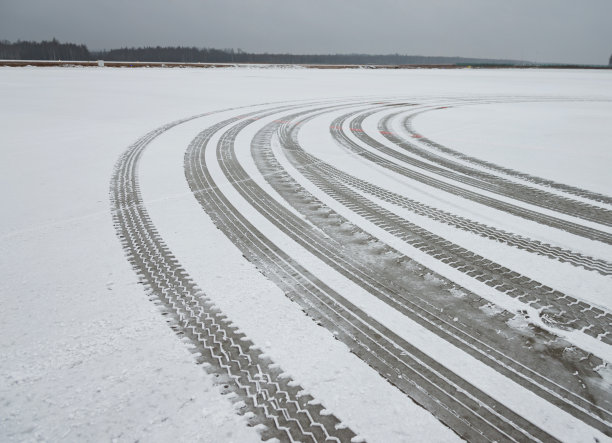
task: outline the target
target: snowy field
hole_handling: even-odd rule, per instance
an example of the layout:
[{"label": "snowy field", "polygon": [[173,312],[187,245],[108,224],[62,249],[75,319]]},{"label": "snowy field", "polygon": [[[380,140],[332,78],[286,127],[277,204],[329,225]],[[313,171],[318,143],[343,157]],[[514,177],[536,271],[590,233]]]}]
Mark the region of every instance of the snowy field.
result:
[{"label": "snowy field", "polygon": [[2,192],[0,334],[0,441],[165,441],[246,442],[274,438],[284,441],[526,441],[604,442],[612,439],[612,124],[612,76],[609,71],[553,70],[409,70],[0,68],[0,131]]}]

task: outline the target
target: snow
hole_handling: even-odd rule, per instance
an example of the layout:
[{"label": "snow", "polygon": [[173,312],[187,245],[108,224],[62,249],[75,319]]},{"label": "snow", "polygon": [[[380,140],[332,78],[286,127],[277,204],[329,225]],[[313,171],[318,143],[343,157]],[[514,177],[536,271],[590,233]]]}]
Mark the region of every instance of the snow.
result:
[{"label": "snow", "polygon": [[[0,441],[144,440],[149,441],[259,441],[259,434],[234,412],[238,405],[225,398],[150,302],[127,261],[112,224],[108,193],[109,183],[116,159],[131,143],[150,130],[179,118],[228,107],[287,100],[318,100],[364,96],[380,98],[416,97],[439,98],[506,96],[612,99],[612,79],[607,72],[562,70],[424,70],[182,69],[40,68],[0,68],[0,173],[3,213],[0,231],[1,250],[0,347]],[[240,255],[239,251],[217,230],[196,202],[184,181],[182,160],[187,144],[199,130],[223,116],[197,118],[162,135],[145,151],[140,171],[144,202],[163,238],[191,276],[239,328],[340,419],[367,441],[450,441],[458,437],[380,377],[323,328],[318,327]],[[415,119],[415,128],[432,139],[466,153],[520,170],[610,194],[610,102],[491,104],[427,112]],[[470,378],[485,373],[487,391],[503,397],[498,389],[514,389],[518,395],[502,400],[563,440],[580,440],[586,431],[581,424],[474,362],[375,301],[270,227],[267,234],[347,297],[355,297],[382,320],[391,322],[402,335],[431,349],[431,355]],[[509,217],[501,220],[497,212],[469,204],[459,209],[415,187],[410,192],[445,209],[494,222],[497,226],[609,259],[610,248]],[[312,135],[330,121],[313,121],[300,133],[311,152],[339,160],[347,171],[363,174],[363,163],[343,154],[325,138]],[[559,287],[586,294],[587,300],[606,306],[606,281],[586,279],[581,287],[568,276]],[[403,193],[395,177],[371,169],[378,185]],[[247,170],[265,187],[242,144],[238,151]],[[492,312],[500,306],[517,311],[519,307],[491,292]],[[243,200],[240,206],[262,230],[267,225]],[[447,271],[445,275],[484,295],[495,290],[473,286]],[[472,240],[447,228],[438,227],[444,235],[465,243]],[[214,175],[227,193],[233,189],[218,172]],[[254,123],[241,138],[246,141],[263,122]],[[581,342],[584,334],[568,333],[568,341]],[[324,143],[328,153],[316,151],[312,143]],[[503,257],[511,263],[522,260],[519,255]],[[428,262],[434,270],[444,274],[438,264]],[[592,345],[597,354],[610,352]],[[543,266],[538,275],[554,271]],[[524,130],[508,132],[513,125]],[[482,242],[482,253],[491,248]],[[383,233],[367,228],[384,239]]]},{"label": "snow", "polygon": [[177,114],[160,109],[156,115],[143,115],[144,108],[130,102],[138,97],[123,95],[132,87],[137,88],[138,80],[112,81],[114,71],[105,73],[106,83],[100,82],[99,72],[76,70],[4,70],[0,72],[3,102],[1,112],[3,213],[1,231],[3,258],[0,262],[1,287],[0,388],[0,441],[37,441],[129,440],[165,441],[176,438],[186,441],[259,441],[258,436],[232,411],[230,402],[220,396],[212,383],[146,297],[117,240],[109,209],[108,188],[114,162],[129,143],[155,125],[171,119]]},{"label": "snow", "polygon": [[[303,176],[286,158],[277,144],[275,148],[275,153],[284,169],[309,192],[340,215],[350,219],[355,225],[394,248],[401,253],[413,259],[442,276],[479,295],[509,312],[517,313],[523,310],[529,312],[531,319],[543,329],[552,329],[541,321],[538,314],[534,309],[494,288],[461,272],[455,268],[438,260],[426,253],[401,240],[365,218],[354,213],[337,201],[320,190]],[[586,350],[609,361],[612,359],[612,353],[609,346],[582,334],[567,333],[567,331],[553,330],[553,331]],[[609,309],[610,300],[603,294],[597,294],[593,297],[588,291],[593,287],[602,291],[602,280],[597,276],[593,276],[594,281],[582,282],[583,286],[587,286],[585,298],[591,301],[602,302]],[[446,229],[447,238],[453,241],[460,239],[463,233],[454,229]],[[484,251],[487,256],[492,254],[499,246],[490,244]],[[404,211],[397,211],[409,219],[415,217]],[[359,288],[344,289],[349,293],[359,291]],[[546,278],[555,279],[554,272]],[[365,307],[364,310],[371,313],[371,307]],[[607,277],[603,281],[603,285],[611,279]],[[313,143],[314,146],[320,146],[320,143]],[[389,320],[382,320],[385,324]],[[346,163],[344,158],[341,163]],[[376,201],[375,197],[370,199]]]},{"label": "snow", "polygon": [[[337,283],[343,280],[342,276],[334,275],[334,271],[321,269],[316,274],[329,284],[335,285],[342,295],[410,343],[420,349],[426,349],[429,355],[467,381],[483,388],[487,393],[526,417],[530,417],[531,421],[557,438],[572,441],[579,441],[590,429],[579,421],[552,406],[530,392],[501,376],[489,367],[457,349],[373,296],[348,282],[341,285]],[[302,178],[301,184],[308,187],[309,191],[330,205],[340,213],[345,212],[340,205],[334,203]],[[276,149],[276,154],[284,168],[296,179],[300,173],[284,158],[281,149]],[[360,220],[356,223],[370,232],[376,232],[376,228],[368,225],[367,220]],[[395,242],[391,242],[389,238],[385,238],[386,241],[404,252],[409,246],[402,247]],[[434,270],[439,271],[435,264],[427,262]],[[305,252],[297,251],[296,255],[305,255]],[[307,263],[305,258],[301,257],[300,262]],[[597,434],[597,438],[604,438],[602,434]],[[415,251],[408,256],[419,254]],[[357,216],[352,215],[354,221]]]},{"label": "snow", "polygon": [[[466,199],[459,199],[452,195],[400,175],[383,167],[374,164],[353,153],[349,153],[333,141],[328,128],[329,122],[322,118],[311,120],[298,134],[305,150],[317,158],[361,179],[373,182],[382,188],[454,214],[511,232],[576,251],[591,256],[604,258],[609,261],[612,259],[612,252],[608,245],[536,223]],[[581,224],[595,226],[604,231],[610,231],[609,227],[587,222],[581,220]],[[363,146],[350,132],[348,135]],[[563,219],[563,214],[554,214]],[[343,113],[329,114],[335,116]],[[521,205],[527,207],[531,205]]]},{"label": "snow", "polygon": [[415,118],[414,127],[417,132],[435,141],[463,153],[517,170],[608,195],[612,189],[612,175],[609,171],[612,164],[612,152],[609,148],[612,137],[612,102],[553,102],[549,103],[522,103],[494,104],[448,108],[424,113]]},{"label": "snow", "polygon": [[[385,381],[324,329],[303,314],[299,306],[288,299],[279,288],[269,281],[251,264],[245,261],[240,251],[226,238],[217,234],[218,230],[194,200],[184,179],[183,164],[184,148],[206,124],[204,120],[196,120],[161,136],[153,143],[143,159],[141,189],[152,219],[170,248],[193,278],[230,319],[267,354],[310,393],[359,434],[363,434],[369,441],[409,441],[417,439],[424,434],[429,436],[429,441],[453,441],[456,436],[408,398]],[[277,242],[283,249],[299,257],[301,263],[320,267],[313,270],[316,275],[335,274],[313,257],[305,260],[303,249],[283,235],[238,195],[220,171],[214,169],[212,173],[217,185],[260,231]],[[217,137],[214,137],[207,153],[214,160]],[[268,121],[254,123],[248,132],[253,132]],[[223,254],[211,254],[210,251],[223,251]],[[366,403],[362,402],[363,397],[370,400]]]},{"label": "snow", "polygon": [[530,253],[469,232],[460,230],[438,221],[432,220],[371,196],[367,197],[382,207],[399,215],[404,219],[423,227],[441,237],[452,240],[456,244],[493,261],[514,270],[519,273],[576,298],[584,300],[593,305],[598,305],[607,309],[610,303],[609,297],[612,284],[612,277],[602,275],[562,262],[551,260],[546,257]]}]

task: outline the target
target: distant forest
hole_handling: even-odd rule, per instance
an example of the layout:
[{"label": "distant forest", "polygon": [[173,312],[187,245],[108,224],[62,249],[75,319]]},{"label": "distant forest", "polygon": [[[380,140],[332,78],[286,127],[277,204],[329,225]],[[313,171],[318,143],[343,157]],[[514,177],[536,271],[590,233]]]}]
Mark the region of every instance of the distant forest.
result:
[{"label": "distant forest", "polygon": [[70,43],[61,43],[54,39],[50,41],[35,42],[25,41],[20,41],[13,43],[6,41],[0,41],[0,59],[9,60],[91,60],[92,55],[85,45],[78,45]]},{"label": "distant forest", "polygon": [[510,60],[500,60],[454,57],[442,57],[414,56],[395,54],[382,55],[352,54],[305,55],[291,54],[249,53],[241,50],[186,47],[159,47],[124,48],[90,52],[86,46],[69,43],[61,43],[54,39],[40,42],[20,41],[12,43],[8,41],[0,41],[0,59],[9,60],[47,60],[80,61],[102,60],[111,61],[199,63],[254,63],[271,64],[372,65],[446,64],[499,64],[522,65],[530,64],[529,62]]},{"label": "distant forest", "polygon": [[527,62],[508,60],[496,60],[469,58],[451,57],[412,56],[396,54],[379,55],[359,54],[301,54],[279,53],[250,53],[239,50],[228,49],[224,50],[189,47],[147,47],[145,48],[129,48],[115,49],[103,52],[97,54],[98,58],[111,61],[179,62],[184,63],[246,63],[279,64],[352,65],[384,65],[437,64],[527,64]]}]

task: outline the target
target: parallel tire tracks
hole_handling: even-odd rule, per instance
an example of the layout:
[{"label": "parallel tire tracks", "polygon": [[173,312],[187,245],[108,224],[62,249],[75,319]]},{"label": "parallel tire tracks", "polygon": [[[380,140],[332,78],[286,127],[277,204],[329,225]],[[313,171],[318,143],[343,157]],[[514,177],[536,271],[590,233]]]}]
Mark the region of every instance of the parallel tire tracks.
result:
[{"label": "parallel tire tracks", "polygon": [[423,110],[406,116],[403,120],[403,125],[408,131],[411,136],[419,139],[419,142],[440,152],[454,157],[458,159],[484,168],[529,182],[547,187],[597,202],[612,205],[612,197],[590,191],[539,177],[521,172],[459,152],[436,142],[416,131],[414,127],[414,119],[424,113],[442,108],[438,106],[430,109]]},{"label": "parallel tire tracks", "polygon": [[[404,152],[399,157],[404,161],[409,162],[417,167],[464,184],[468,185],[517,200],[568,215],[612,227],[612,211],[601,207],[578,201],[519,183],[511,181],[503,177],[450,160],[421,148],[417,145],[399,136],[392,132],[389,123],[394,114],[386,116],[380,120],[379,129],[382,135]],[[362,115],[351,122],[351,127],[359,133],[364,115]],[[424,159],[432,163],[431,164],[424,162],[418,159]],[[587,191],[582,191],[583,196]]]},{"label": "parallel tire tracks", "polygon": [[[537,309],[543,309],[542,318],[556,327],[581,330],[585,333],[608,344],[612,344],[612,314],[589,305],[491,261],[434,234],[398,216],[363,197],[346,185],[347,174],[339,174],[332,167],[301,151],[296,141],[298,136],[290,133],[300,126],[296,125],[291,129],[286,129],[283,144],[294,153],[298,167],[327,194],[332,196],[354,212],[360,215],[413,246],[489,286]],[[370,193],[390,195],[382,189],[372,184],[367,188]],[[345,138],[340,138],[339,142],[348,149],[357,149]],[[339,127],[333,124],[332,128]]]},{"label": "parallel tire tracks", "polygon": [[[335,333],[336,338],[346,343],[352,351],[415,401],[424,406],[461,436],[471,441],[540,439],[551,440],[551,436],[534,426],[475,387],[470,385],[411,345],[342,297],[297,263],[260,233],[218,190],[208,170],[204,152],[214,130],[204,130],[189,147],[185,161],[187,179],[197,199],[219,228],[271,279],[284,289],[289,297],[301,305],[306,312]],[[217,157],[228,178],[237,190],[261,209],[268,205],[274,206],[236,166],[233,150],[233,141],[238,132],[251,122],[243,122],[232,127],[222,135],[217,148]]]},{"label": "parallel tire tracks", "polygon": [[[353,109],[330,123],[331,136],[345,149],[394,172],[426,185],[546,225],[612,245],[612,234],[537,211],[542,207],[604,225],[608,224],[608,210],[495,176],[495,172],[601,203],[601,196],[492,168],[492,174],[440,158],[389,132],[389,121],[413,103],[344,101],[254,107],[204,128],[187,147],[184,162],[186,180],[199,204],[217,226],[257,268],[308,314],[387,380],[467,441],[556,441],[552,435],[478,386],[479,382],[467,381],[417,347],[331,286],[330,276],[318,276],[258,228],[240,209],[246,203],[264,217],[269,227],[337,274],[435,336],[553,405],[607,435],[612,437],[612,400],[597,371],[608,363],[585,351],[566,342],[547,330],[531,327],[526,332],[509,325],[515,315],[494,308],[486,300],[421,265],[357,226],[315,197],[323,194],[332,203],[435,259],[539,311],[543,322],[559,329],[577,329],[608,345],[612,344],[612,314],[528,278],[437,235],[383,207],[384,203],[488,239],[607,276],[612,275],[612,263],[489,226],[413,200],[351,175],[304,151],[297,135],[307,122],[326,113]],[[150,219],[140,195],[137,169],[141,154],[155,137],[180,124],[209,114],[204,114],[170,123],[142,137],[120,157],[110,187],[115,226],[129,260],[155,303],[161,307],[175,332],[191,345],[197,358],[240,409],[261,432],[262,439],[277,438],[282,441],[350,441],[356,434],[329,413],[248,340],[196,285],[169,250]],[[255,120],[269,119],[250,140],[251,156],[262,177],[276,194],[268,194],[240,164],[235,141]],[[363,119],[390,105],[400,110],[379,120],[379,131],[400,150],[379,143],[362,130]],[[312,194],[280,165],[279,148],[287,165],[309,183]],[[531,209],[485,195],[489,192],[535,206]],[[360,142],[355,142],[342,129],[347,124]],[[239,194],[240,204],[227,196]],[[232,195],[224,189],[229,183]]]},{"label": "parallel tire tracks", "polygon": [[[401,175],[434,188],[508,213],[516,216],[594,240],[600,241],[612,245],[612,234],[607,232],[566,220],[505,201],[494,198],[456,185],[416,170],[400,165],[370,151],[364,149],[347,136],[343,129],[342,123],[353,113],[338,118],[331,124],[331,132],[338,142],[356,154],[372,162]],[[416,163],[400,153],[382,144],[356,126],[354,133],[360,141],[376,150],[397,158],[402,161]],[[602,216],[595,219],[609,226],[612,221],[609,217]],[[476,187],[484,189],[484,185]]]},{"label": "parallel tire tracks", "polygon": [[[487,341],[486,335],[477,339],[470,337],[469,328],[461,330],[461,320],[449,329],[453,331],[450,337],[445,335],[445,339],[452,341],[457,346],[476,356],[494,367],[499,371],[504,372],[507,365],[518,373],[508,375],[516,381],[516,374],[522,374],[517,381],[522,384],[530,389],[538,390],[538,386],[529,386],[529,382],[537,380],[539,385],[546,386],[566,397],[570,402],[574,402],[578,405],[587,405],[591,402],[585,399],[580,400],[581,393],[577,397],[572,393],[553,387],[543,374],[555,372],[553,368],[535,370],[533,365],[524,360],[524,356],[516,355],[510,358],[491,346],[484,345],[483,341]],[[381,207],[364,214],[367,204],[355,208],[354,202],[360,198],[353,193],[348,200],[339,196],[343,187],[341,183],[332,180],[333,174],[322,166],[326,164],[304,155],[299,146],[294,132],[305,120],[293,120],[297,115],[283,117],[284,123],[278,133],[286,135],[285,139],[281,134],[281,144],[289,157],[295,160],[295,166],[316,185],[320,186],[323,191],[341,201],[356,213],[373,220],[384,212]],[[336,220],[331,215],[332,211],[320,202],[314,201],[312,197],[303,197],[306,191],[285,174],[278,171],[282,168],[274,161],[269,151],[270,138],[260,139],[256,136],[253,143],[253,155],[259,161],[261,173],[275,189],[297,209],[313,222],[313,214],[316,219],[316,212],[321,210],[327,211],[328,225],[346,224],[347,222],[336,215]],[[429,306],[414,309],[415,297],[411,296],[410,301],[403,305],[399,305],[389,300],[396,300],[403,297],[394,291],[379,284],[378,288],[366,287],[373,294],[378,291],[394,294],[386,301],[409,317],[414,318],[416,313],[421,313],[416,316],[418,322],[418,316],[425,312],[428,319],[432,321],[432,312],[427,313],[437,301],[429,298]],[[306,247],[312,246],[313,255],[320,251],[319,255],[326,254],[331,258],[336,254],[333,250],[340,249],[339,244],[324,246],[327,241],[324,237],[314,240],[315,232],[301,243]],[[371,274],[370,278],[375,280],[377,275],[384,273],[384,267],[371,262],[367,266],[361,267],[362,272],[368,275],[368,269]],[[402,220],[393,220],[393,222],[382,222],[381,226],[399,237],[398,229],[401,225]],[[442,322],[435,326],[436,321],[433,315],[434,321],[428,327],[436,333],[444,335],[444,330],[448,331],[449,323]],[[322,223],[316,225],[332,237],[338,237],[340,231],[326,228]],[[293,229],[296,237],[307,230],[307,226],[302,226]],[[602,413],[606,421],[610,421],[611,415],[603,409],[597,413]],[[478,316],[473,310],[464,321],[468,322]],[[351,261],[351,254],[348,250],[343,260]],[[438,309],[450,308],[447,300]],[[346,244],[351,241],[349,235],[340,242]],[[267,131],[269,135],[273,128],[276,124],[271,124]],[[314,205],[319,207],[309,212],[308,207]],[[439,254],[434,251],[427,250],[437,258]],[[412,232],[420,230],[417,226],[412,226]],[[454,341],[459,337],[463,338],[463,343]],[[352,227],[353,234],[357,234],[358,228]],[[490,262],[489,265],[503,270],[502,268]],[[318,174],[314,171],[319,167],[323,168]],[[431,244],[431,239],[427,238],[425,244]],[[604,323],[604,330],[610,329],[608,325]],[[520,284],[524,284],[526,280],[523,276]],[[603,425],[602,429],[606,430],[609,425]],[[372,240],[364,240],[365,243],[372,243]],[[454,315],[455,309],[448,309]],[[382,300],[386,296],[378,294]],[[571,374],[567,373],[565,377],[570,378]],[[523,359],[523,365],[517,362]],[[299,200],[305,200],[300,205]],[[595,406],[594,411],[600,409]],[[355,280],[359,284],[365,284]],[[579,393],[579,389],[573,392]],[[251,194],[250,198],[255,199]],[[403,280],[404,285],[408,284]],[[575,304],[579,303],[574,299]],[[518,357],[518,361],[513,360]]]},{"label": "parallel tire tracks", "polygon": [[192,351],[198,354],[198,361],[203,364],[207,371],[215,376],[226,394],[233,393],[232,400],[244,402],[239,407],[239,413],[248,414],[250,425],[264,425],[261,434],[262,439],[277,438],[282,441],[321,442],[325,441],[348,442],[356,435],[348,428],[342,425],[336,417],[323,411],[323,406],[318,403],[269,359],[232,325],[228,320],[196,286],[167,247],[155,228],[143,204],[138,184],[137,166],[142,153],[149,143],[159,135],[175,126],[201,116],[197,116],[168,124],[147,134],[130,147],[119,159],[111,182],[111,199],[115,226],[129,260],[148,291],[152,300],[161,307],[171,320],[172,328],[193,346]]},{"label": "parallel tire tracks", "polygon": [[594,271],[604,275],[612,275],[612,263],[539,241],[515,234],[426,205],[417,201],[384,189],[368,182],[349,175],[328,164],[317,163],[319,167],[326,170],[328,174],[360,192],[373,196],[381,200],[406,209],[414,213],[453,227],[468,232],[532,253],[544,256],[551,259],[581,267],[587,270]]},{"label": "parallel tire tracks", "polygon": [[[544,321],[556,327],[567,329],[577,329],[608,344],[612,344],[612,314],[578,300],[510,270],[448,241],[410,222],[371,202],[346,185],[355,186],[371,194],[402,202],[401,197],[372,184],[367,184],[303,152],[297,141],[297,130],[304,124],[305,120],[293,121],[292,117],[284,119],[283,126],[280,131],[282,146],[291,153],[297,165],[308,178],[326,193],[353,211],[424,252],[493,288],[521,301],[535,309],[542,310],[541,316]],[[581,257],[575,257],[575,262],[579,259],[586,268],[590,265]],[[345,147],[352,149],[343,137],[340,141]],[[607,262],[599,262],[600,267],[609,266]]]},{"label": "parallel tire tracks", "polygon": [[[263,237],[231,204],[223,195],[218,193],[207,166],[204,152],[213,134],[205,130],[194,142],[187,153],[185,164],[188,181],[201,204],[213,219],[219,228],[235,241],[248,258],[258,264],[264,273],[286,290],[289,296],[307,308],[308,313],[328,324],[334,309],[339,309],[338,305],[333,306],[331,314],[326,314],[325,309],[317,309],[320,305],[321,295],[307,283],[317,280],[296,264],[292,264],[293,271],[283,273],[279,260],[285,263],[290,259]],[[325,247],[312,236],[308,226],[294,217],[283,207],[271,199],[254,183],[240,166],[233,152],[233,142],[239,132],[251,123],[243,122],[232,127],[223,134],[217,146],[217,158],[224,174],[237,191],[259,211],[284,232],[303,246],[312,245],[311,252],[321,251],[317,256],[327,263],[333,265],[334,260],[330,248],[338,245]],[[358,354],[387,378],[394,372],[381,372],[376,362],[372,363],[372,354],[376,355],[381,352],[380,347],[370,347],[370,357],[361,350]],[[339,271],[349,278],[364,272],[345,261]],[[278,177],[280,181],[287,182],[287,176],[277,169],[262,170],[263,177]],[[424,404],[438,416],[442,416],[430,397]],[[269,135],[262,131],[254,139],[253,146],[261,147],[261,137],[265,138]],[[381,291],[374,286],[367,286],[368,277],[364,274],[362,282],[373,294]],[[323,295],[334,301],[338,301],[338,295],[326,288]],[[406,390],[396,381],[392,382],[411,396],[415,395],[414,388]],[[349,338],[346,342],[353,349],[359,344]],[[302,293],[296,297],[295,285],[301,286]],[[305,279],[306,283],[286,283],[297,280]],[[310,232],[306,238],[300,238],[301,233]],[[450,425],[449,418],[441,417],[444,422]],[[339,326],[339,321],[332,325],[335,331]],[[283,121],[291,120],[292,116],[284,116]],[[385,336],[379,338],[380,343],[384,343]],[[340,339],[344,341],[344,333],[340,333]],[[309,302],[314,299],[315,309]],[[282,255],[282,261],[274,257]],[[341,314],[340,318],[347,318],[346,314]],[[376,325],[376,329],[380,330],[381,325]],[[346,306],[346,301],[339,301]],[[607,430],[607,424],[602,429]],[[357,308],[351,307],[352,312]],[[433,396],[429,392],[427,397]]]}]

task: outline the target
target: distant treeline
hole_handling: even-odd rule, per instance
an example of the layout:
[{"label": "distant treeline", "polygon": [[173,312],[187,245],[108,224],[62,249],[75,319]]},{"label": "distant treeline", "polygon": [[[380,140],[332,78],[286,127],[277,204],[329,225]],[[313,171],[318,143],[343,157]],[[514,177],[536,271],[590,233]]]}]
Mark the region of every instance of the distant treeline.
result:
[{"label": "distant treeline", "polygon": [[370,65],[451,64],[486,64],[525,65],[531,63],[515,60],[501,60],[453,57],[414,56],[395,54],[382,55],[350,54],[307,55],[289,54],[249,53],[241,50],[186,47],[147,47],[114,49],[101,51],[89,51],[85,45],[78,45],[71,43],[61,43],[54,39],[50,41],[35,42],[21,41],[13,43],[6,41],[0,41],[0,59],[11,60],[43,60],[84,61],[100,59],[110,61],[201,63],[254,63],[271,64]]},{"label": "distant treeline", "polygon": [[70,43],[61,43],[54,39],[50,41],[35,42],[25,41],[20,41],[13,43],[6,41],[0,41],[0,59],[11,60],[92,60],[92,55],[85,45],[78,45]]},{"label": "distant treeline", "polygon": [[357,54],[302,54],[292,54],[250,53],[239,50],[228,49],[224,50],[192,47],[161,47],[128,48],[115,49],[103,52],[96,53],[98,58],[111,61],[173,62],[184,63],[241,63],[284,64],[329,64],[348,65],[352,64],[363,65],[396,65],[419,64],[467,64],[471,63],[514,64],[526,64],[526,62],[507,60],[497,60],[451,57],[410,56],[397,54],[379,55]]}]

